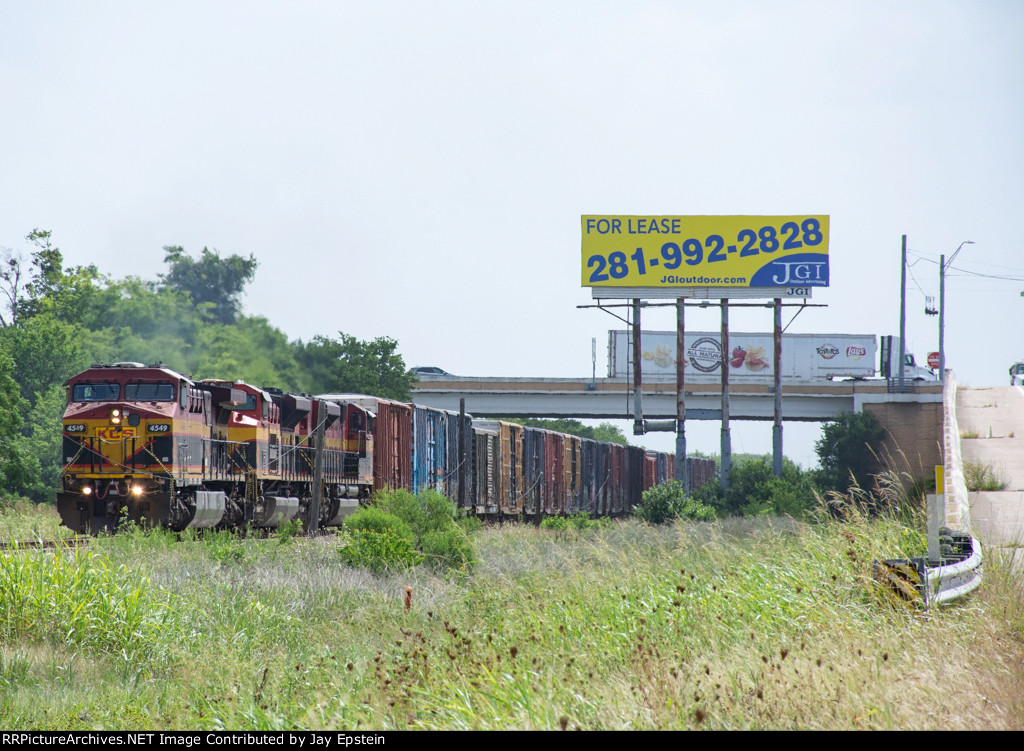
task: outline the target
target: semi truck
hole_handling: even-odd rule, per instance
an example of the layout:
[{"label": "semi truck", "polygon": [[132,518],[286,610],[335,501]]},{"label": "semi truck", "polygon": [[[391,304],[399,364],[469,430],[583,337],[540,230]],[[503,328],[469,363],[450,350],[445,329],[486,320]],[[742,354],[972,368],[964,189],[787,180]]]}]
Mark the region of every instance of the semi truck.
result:
[{"label": "semi truck", "polygon": [[[778,366],[782,379],[790,381],[816,381],[840,378],[866,379],[876,376],[875,363],[879,362],[878,376],[898,378],[898,371],[886,365],[899,359],[899,340],[895,337],[882,337],[883,360],[879,360],[879,347],[875,335],[843,334],[783,334],[781,360]],[[775,374],[774,339],[772,333],[729,332],[727,351],[723,351],[720,331],[686,331],[685,336],[684,376],[688,382],[719,382],[723,365],[729,369],[730,380],[772,383]],[[642,331],[641,336],[641,364],[643,379],[647,381],[676,380],[676,331]],[[609,332],[609,378],[624,379],[633,377],[633,339],[630,331],[614,330]],[[917,366],[912,355],[907,355],[903,377],[908,380],[936,380],[932,372]]]}]

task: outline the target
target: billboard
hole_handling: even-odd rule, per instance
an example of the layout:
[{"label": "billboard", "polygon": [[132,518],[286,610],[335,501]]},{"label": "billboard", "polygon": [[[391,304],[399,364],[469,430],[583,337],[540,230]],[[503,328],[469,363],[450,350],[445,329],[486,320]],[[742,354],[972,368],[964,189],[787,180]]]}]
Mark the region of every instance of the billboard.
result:
[{"label": "billboard", "polygon": [[[872,378],[875,374],[876,339],[874,335],[833,334],[783,334],[781,362],[777,365],[783,380],[808,382],[836,378]],[[723,351],[720,331],[687,331],[684,338],[685,350],[683,362],[687,381],[693,383],[712,383],[720,381],[722,368],[728,368],[732,380],[740,382],[773,382],[776,365],[774,361],[774,338],[772,333],[729,332],[727,351]],[[641,365],[644,381],[669,383],[677,378],[677,331],[643,331],[641,335]],[[609,332],[609,379],[627,379],[632,372],[633,340],[632,331],[614,330]]]},{"label": "billboard", "polygon": [[744,289],[752,288],[828,287],[829,282],[828,247],[829,215],[759,216],[649,216],[583,215],[581,219],[582,239],[582,287],[599,287],[681,289],[703,287]]}]

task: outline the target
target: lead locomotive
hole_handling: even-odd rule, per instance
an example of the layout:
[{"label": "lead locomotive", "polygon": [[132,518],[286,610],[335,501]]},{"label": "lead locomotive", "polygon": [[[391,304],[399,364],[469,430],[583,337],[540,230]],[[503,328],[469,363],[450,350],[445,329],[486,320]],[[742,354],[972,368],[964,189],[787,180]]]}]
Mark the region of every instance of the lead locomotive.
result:
[{"label": "lead locomotive", "polygon": [[194,381],[161,365],[120,363],[92,367],[68,380],[68,405],[63,418],[63,490],[56,499],[63,524],[74,531],[93,534],[114,530],[125,521],[174,529],[245,526],[273,528],[294,519],[310,523],[314,465],[314,432],[322,420],[325,424],[322,498],[319,516],[320,526],[335,526],[371,492],[373,443],[365,410],[354,404],[320,401],[307,396],[262,389],[240,381]]}]

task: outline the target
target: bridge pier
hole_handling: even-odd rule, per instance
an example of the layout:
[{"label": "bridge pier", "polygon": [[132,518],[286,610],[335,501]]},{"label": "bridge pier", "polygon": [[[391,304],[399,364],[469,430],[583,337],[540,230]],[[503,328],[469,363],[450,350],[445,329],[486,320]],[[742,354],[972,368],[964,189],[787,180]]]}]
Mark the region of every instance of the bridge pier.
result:
[{"label": "bridge pier", "polygon": [[934,467],[943,464],[943,453],[942,449],[944,412],[942,401],[921,402],[917,401],[886,401],[862,404],[863,410],[872,413],[887,432],[878,456],[884,464],[899,472],[907,472],[916,480],[934,477]]}]

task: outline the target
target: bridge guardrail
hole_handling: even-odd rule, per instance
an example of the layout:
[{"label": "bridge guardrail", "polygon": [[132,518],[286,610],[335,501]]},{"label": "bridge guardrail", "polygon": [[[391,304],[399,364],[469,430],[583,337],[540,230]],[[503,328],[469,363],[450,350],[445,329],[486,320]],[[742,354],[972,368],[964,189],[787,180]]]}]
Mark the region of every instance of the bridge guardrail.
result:
[{"label": "bridge guardrail", "polygon": [[939,530],[939,559],[916,558],[909,560],[890,560],[875,563],[874,574],[878,581],[904,599],[917,601],[925,608],[964,596],[978,587],[982,581],[983,558],[981,545],[971,532],[969,498],[964,475],[959,431],[955,408],[957,385],[953,371],[946,370],[943,391],[944,416],[943,429],[944,483],[944,504],[943,515],[945,526]]}]

